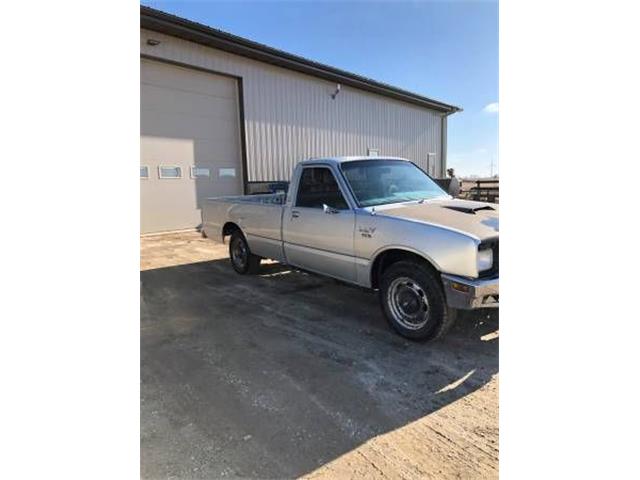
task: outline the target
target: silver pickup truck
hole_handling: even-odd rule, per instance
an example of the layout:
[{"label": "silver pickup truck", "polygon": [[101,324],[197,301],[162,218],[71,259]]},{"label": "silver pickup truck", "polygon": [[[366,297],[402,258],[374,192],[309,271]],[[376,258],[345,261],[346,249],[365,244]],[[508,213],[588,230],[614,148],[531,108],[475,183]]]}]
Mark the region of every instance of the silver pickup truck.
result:
[{"label": "silver pickup truck", "polygon": [[366,288],[378,290],[383,311],[390,325],[406,338],[428,340],[442,336],[453,325],[456,309],[497,308],[499,295],[498,254],[498,205],[452,199],[425,173],[409,160],[397,158],[340,157],[308,160],[297,164],[287,193],[210,198],[203,207],[203,235],[221,242],[230,235],[229,248],[231,263],[236,272],[243,274],[257,272],[262,258],[269,258],[300,269],[324,275]]}]

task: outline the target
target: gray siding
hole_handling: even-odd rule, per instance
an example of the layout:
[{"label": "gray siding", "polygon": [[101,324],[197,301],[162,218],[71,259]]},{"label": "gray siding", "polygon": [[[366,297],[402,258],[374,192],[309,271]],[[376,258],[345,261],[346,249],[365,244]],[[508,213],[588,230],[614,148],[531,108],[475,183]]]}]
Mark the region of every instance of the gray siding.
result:
[{"label": "gray siding", "polygon": [[[368,147],[378,149],[381,155],[400,156],[414,161],[427,171],[428,153],[434,154],[435,167],[432,171],[437,176],[443,176],[442,114],[425,108],[345,86],[334,101],[330,96],[336,88],[334,83],[159,33],[142,29],[141,34],[141,53],[199,67],[242,78],[243,85],[248,177],[249,181],[287,180],[296,162],[312,157],[343,155],[366,155]],[[157,47],[145,44],[147,37],[162,41]]]}]

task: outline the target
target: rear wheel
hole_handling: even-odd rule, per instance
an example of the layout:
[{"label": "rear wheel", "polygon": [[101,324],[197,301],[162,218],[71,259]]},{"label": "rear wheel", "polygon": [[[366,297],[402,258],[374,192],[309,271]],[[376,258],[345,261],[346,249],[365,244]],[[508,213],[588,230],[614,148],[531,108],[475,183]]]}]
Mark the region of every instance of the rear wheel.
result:
[{"label": "rear wheel", "polygon": [[240,230],[237,230],[232,233],[229,245],[229,254],[232,266],[237,273],[242,274],[249,274],[256,273],[259,269],[261,258],[251,253],[249,246],[244,236]]},{"label": "rear wheel", "polygon": [[433,340],[442,336],[450,329],[454,322],[454,315],[450,315],[441,285],[436,273],[425,265],[412,261],[399,261],[388,267],[382,274],[380,285],[380,300],[385,317],[394,330],[404,337],[417,340]]}]

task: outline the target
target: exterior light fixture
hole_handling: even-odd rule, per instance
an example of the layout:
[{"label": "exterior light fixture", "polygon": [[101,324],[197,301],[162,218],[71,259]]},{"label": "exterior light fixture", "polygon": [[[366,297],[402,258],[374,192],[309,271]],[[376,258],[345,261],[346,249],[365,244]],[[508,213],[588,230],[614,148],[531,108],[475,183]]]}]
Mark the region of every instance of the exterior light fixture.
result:
[{"label": "exterior light fixture", "polygon": [[341,89],[341,84],[338,83],[336,86],[336,89],[334,93],[332,94],[331,95],[332,99],[334,99],[335,101],[336,96],[340,93]]}]

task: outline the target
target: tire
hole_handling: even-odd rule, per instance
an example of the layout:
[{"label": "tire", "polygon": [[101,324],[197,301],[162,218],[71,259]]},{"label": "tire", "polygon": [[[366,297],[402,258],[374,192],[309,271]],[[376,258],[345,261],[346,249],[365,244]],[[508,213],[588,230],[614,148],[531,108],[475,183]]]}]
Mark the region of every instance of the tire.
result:
[{"label": "tire", "polygon": [[229,245],[229,255],[232,267],[238,274],[253,274],[258,272],[261,260],[262,258],[251,253],[249,246],[244,236],[240,230],[236,230],[232,233]]},{"label": "tire", "polygon": [[455,324],[455,314],[447,306],[442,287],[436,272],[421,263],[410,261],[399,261],[388,267],[382,274],[379,293],[381,306],[387,321],[394,330],[402,336],[409,339],[425,341],[434,340],[443,336]]}]

